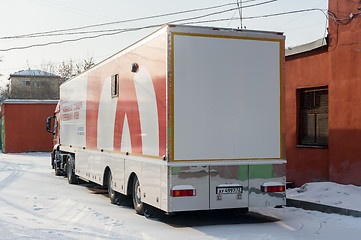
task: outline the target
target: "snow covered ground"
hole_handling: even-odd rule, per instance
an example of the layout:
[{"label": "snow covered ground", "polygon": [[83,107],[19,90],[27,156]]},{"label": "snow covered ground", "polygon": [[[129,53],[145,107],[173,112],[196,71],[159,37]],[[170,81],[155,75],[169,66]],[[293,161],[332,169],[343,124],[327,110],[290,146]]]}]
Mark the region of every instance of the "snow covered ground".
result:
[{"label": "snow covered ground", "polygon": [[353,185],[343,185],[335,183],[329,182],[318,182],[316,183],[307,183],[303,185],[299,188],[289,189],[287,191],[287,197],[289,198],[311,202],[327,205],[343,208],[354,210],[361,211],[361,204],[358,203],[361,199],[361,188]]},{"label": "snow covered ground", "polygon": [[[351,239],[360,239],[361,233],[361,218],[322,213],[293,208],[252,208],[250,213],[243,215],[227,212],[198,212],[186,213],[150,219],[137,215],[132,208],[112,205],[109,200],[104,190],[90,184],[69,185],[65,178],[55,176],[50,166],[50,153],[30,153],[28,154],[0,154],[0,239],[128,239],[170,239],[174,240],[195,239],[288,239],[325,239],[329,240],[346,238]],[[330,197],[325,197],[337,204],[336,196],[342,196],[342,204],[348,203],[354,206],[359,204],[359,196],[353,194],[360,189],[347,186],[338,186],[336,193],[331,191],[335,187],[330,185],[327,191]],[[307,184],[304,194],[310,197],[314,194],[320,194],[317,190],[313,191],[313,184]],[[319,199],[323,197],[313,197]]]}]

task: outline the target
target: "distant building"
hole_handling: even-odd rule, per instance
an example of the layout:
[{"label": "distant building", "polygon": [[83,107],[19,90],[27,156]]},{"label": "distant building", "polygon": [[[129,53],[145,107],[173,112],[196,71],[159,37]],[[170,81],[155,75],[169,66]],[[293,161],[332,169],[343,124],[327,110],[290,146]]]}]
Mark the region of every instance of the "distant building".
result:
[{"label": "distant building", "polygon": [[24,70],[11,74],[9,78],[10,82],[9,87],[9,98],[12,99],[59,99],[59,86],[61,82],[61,77],[57,75],[39,70],[32,70]]},{"label": "distant building", "polygon": [[46,122],[46,118],[53,114],[59,98],[59,86],[62,80],[59,76],[39,70],[23,70],[10,75],[9,94],[9,98],[2,101],[1,108],[1,148],[4,153],[12,153],[34,151],[51,151],[52,147],[52,135],[45,131]]},{"label": "distant building", "polygon": [[2,103],[1,112],[2,117],[1,122],[1,137],[2,141],[1,150],[5,153],[16,153],[34,151],[51,151],[52,147],[52,140],[53,136],[46,131],[46,121],[47,117],[52,116],[56,107],[58,100],[43,100],[11,99],[7,99]]}]

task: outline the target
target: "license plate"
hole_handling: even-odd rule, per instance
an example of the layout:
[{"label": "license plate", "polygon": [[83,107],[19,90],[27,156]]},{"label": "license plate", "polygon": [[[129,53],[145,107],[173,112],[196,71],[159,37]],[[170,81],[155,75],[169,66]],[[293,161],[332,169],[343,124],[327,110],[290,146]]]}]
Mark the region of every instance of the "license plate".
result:
[{"label": "license plate", "polygon": [[238,186],[236,187],[216,187],[216,193],[219,194],[235,194],[242,193],[243,189],[243,187],[242,186]]}]

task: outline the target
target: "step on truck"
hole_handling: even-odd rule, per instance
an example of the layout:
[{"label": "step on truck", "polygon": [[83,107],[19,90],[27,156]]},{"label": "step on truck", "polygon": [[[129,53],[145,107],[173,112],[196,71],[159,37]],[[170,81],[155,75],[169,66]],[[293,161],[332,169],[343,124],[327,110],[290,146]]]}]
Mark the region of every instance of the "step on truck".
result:
[{"label": "step on truck", "polygon": [[63,83],[60,88],[60,100],[53,116],[47,119],[47,130],[54,134],[54,146],[51,157],[51,163],[57,175],[66,174],[69,183],[76,183],[80,179],[107,187],[111,202],[118,204],[130,198],[137,213],[142,214],[150,208],[159,209],[167,213],[186,211],[222,209],[247,209],[253,206],[279,206],[285,204],[285,170],[284,139],[282,131],[283,107],[283,97],[284,37],[282,33],[259,31],[176,25],[166,25],[157,31],[107,59],[85,72]]}]

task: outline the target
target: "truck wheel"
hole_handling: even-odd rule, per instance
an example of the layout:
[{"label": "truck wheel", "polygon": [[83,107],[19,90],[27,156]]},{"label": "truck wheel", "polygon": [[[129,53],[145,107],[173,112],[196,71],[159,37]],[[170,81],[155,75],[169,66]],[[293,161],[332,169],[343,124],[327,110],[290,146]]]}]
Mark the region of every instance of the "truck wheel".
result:
[{"label": "truck wheel", "polygon": [[60,176],[63,175],[62,171],[61,170],[57,165],[56,160],[54,160],[54,166],[53,164],[54,171],[56,176]]},{"label": "truck wheel", "polygon": [[144,216],[149,219],[150,218],[156,218],[161,216],[162,212],[158,209],[154,207],[147,204],[143,203],[144,207]]},{"label": "truck wheel", "polygon": [[111,203],[114,204],[120,205],[121,201],[121,194],[115,191],[113,188],[112,174],[110,170],[109,172],[108,177],[108,193]]},{"label": "truck wheel", "polygon": [[133,198],[133,205],[135,210],[137,214],[144,215],[144,206],[142,201],[141,200],[141,194],[142,194],[141,190],[141,186],[139,181],[137,177],[138,176],[135,176],[133,182],[133,190],[132,194]]},{"label": "truck wheel", "polygon": [[67,163],[66,167],[67,177],[69,184],[74,184],[78,182],[78,179],[74,172],[73,166],[71,162],[71,157],[69,154],[67,157]]}]

